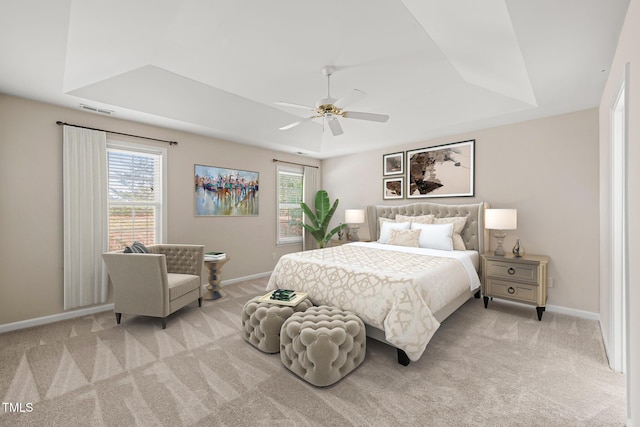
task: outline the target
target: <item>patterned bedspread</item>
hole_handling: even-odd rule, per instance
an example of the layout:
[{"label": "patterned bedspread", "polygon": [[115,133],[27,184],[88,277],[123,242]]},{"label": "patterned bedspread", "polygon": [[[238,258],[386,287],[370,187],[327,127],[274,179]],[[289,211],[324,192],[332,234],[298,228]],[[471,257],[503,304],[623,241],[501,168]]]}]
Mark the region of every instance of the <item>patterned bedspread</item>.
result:
[{"label": "patterned bedspread", "polygon": [[354,312],[366,323],[383,330],[387,341],[404,351],[412,361],[418,360],[440,324],[431,314],[455,298],[480,284],[474,270],[475,280],[459,259],[427,255],[423,253],[404,252],[402,248],[388,250],[394,246],[371,244],[350,244],[341,246],[284,255],[278,262],[270,278],[267,289],[291,289],[309,293],[309,297],[315,305],[327,304]]}]

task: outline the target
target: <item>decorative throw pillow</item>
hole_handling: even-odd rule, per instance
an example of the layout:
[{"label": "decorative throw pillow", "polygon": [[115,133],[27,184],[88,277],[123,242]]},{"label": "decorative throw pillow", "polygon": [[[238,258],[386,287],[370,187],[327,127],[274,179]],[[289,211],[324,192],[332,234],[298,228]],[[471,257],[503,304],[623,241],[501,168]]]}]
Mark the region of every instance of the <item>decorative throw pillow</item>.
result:
[{"label": "decorative throw pillow", "polygon": [[453,248],[456,250],[465,250],[467,249],[461,236],[461,233],[465,225],[466,225],[467,217],[450,217],[446,218],[435,218],[433,224],[453,224]]},{"label": "decorative throw pillow", "polygon": [[380,243],[384,243],[384,244],[388,243],[389,238],[391,230],[395,229],[404,230],[410,230],[410,222],[404,222],[386,221],[381,223],[380,237],[378,241]]},{"label": "decorative throw pillow", "polygon": [[125,247],[124,252],[125,253],[149,253],[148,249],[145,245],[141,243],[136,241],[130,246]]},{"label": "decorative throw pillow", "polygon": [[409,230],[391,229],[388,244],[391,245],[403,246],[412,247],[419,247],[419,239],[421,234],[421,230]]},{"label": "decorative throw pillow", "polygon": [[420,232],[419,239],[419,247],[424,248],[452,251],[454,248],[452,237],[454,228],[453,224],[428,224],[412,223],[411,227],[412,231],[416,231]]},{"label": "decorative throw pillow", "polygon": [[409,222],[413,223],[432,224],[434,220],[435,216],[430,214],[428,215],[411,216],[403,215],[396,215],[395,219],[399,222],[409,221]]}]

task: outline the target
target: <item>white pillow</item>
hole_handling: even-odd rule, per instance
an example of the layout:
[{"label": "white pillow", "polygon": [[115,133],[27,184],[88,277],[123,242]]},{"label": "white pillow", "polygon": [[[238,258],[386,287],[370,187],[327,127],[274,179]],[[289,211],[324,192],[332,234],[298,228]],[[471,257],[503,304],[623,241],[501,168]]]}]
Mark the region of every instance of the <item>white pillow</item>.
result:
[{"label": "white pillow", "polygon": [[412,223],[411,229],[417,229],[421,230],[419,240],[419,248],[426,248],[450,251],[453,251],[453,242],[452,238],[454,226],[453,224],[428,224]]},{"label": "white pillow", "polygon": [[405,230],[410,230],[410,222],[395,222],[387,221],[381,223],[379,243],[387,244],[390,236],[390,232],[392,229]]},{"label": "white pillow", "polygon": [[[392,219],[380,217],[379,220],[379,227],[381,228],[383,223],[386,222],[397,222],[393,219]],[[400,222],[399,220],[398,222]]]},{"label": "white pillow", "polygon": [[453,244],[455,250],[466,250],[466,246],[463,239],[461,235],[465,225],[466,225],[467,217],[447,217],[445,218],[435,218],[433,222],[435,224],[448,224],[450,223],[454,225]]}]

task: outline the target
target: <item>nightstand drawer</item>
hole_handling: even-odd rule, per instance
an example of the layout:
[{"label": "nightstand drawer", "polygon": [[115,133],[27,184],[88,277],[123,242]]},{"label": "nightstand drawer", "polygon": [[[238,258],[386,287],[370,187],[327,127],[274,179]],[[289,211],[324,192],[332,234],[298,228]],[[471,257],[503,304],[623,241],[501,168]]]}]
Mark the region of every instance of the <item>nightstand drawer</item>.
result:
[{"label": "nightstand drawer", "polygon": [[488,279],[486,285],[487,294],[497,297],[501,297],[520,300],[525,302],[536,303],[537,297],[538,287],[534,285],[530,285],[504,281],[493,279]]},{"label": "nightstand drawer", "polygon": [[487,276],[495,277],[499,278],[503,277],[512,280],[517,280],[524,281],[536,284],[538,283],[538,270],[537,265],[530,265],[519,263],[515,263],[495,261],[489,261],[487,264]]}]

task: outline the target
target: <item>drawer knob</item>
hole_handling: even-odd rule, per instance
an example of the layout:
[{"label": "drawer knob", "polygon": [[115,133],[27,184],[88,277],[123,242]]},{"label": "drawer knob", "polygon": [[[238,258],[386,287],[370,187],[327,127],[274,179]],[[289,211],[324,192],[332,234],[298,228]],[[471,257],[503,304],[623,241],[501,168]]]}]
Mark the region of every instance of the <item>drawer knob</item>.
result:
[{"label": "drawer knob", "polygon": [[509,294],[513,294],[515,293],[515,289],[513,287],[509,287],[507,290]]},{"label": "drawer knob", "polygon": [[515,273],[515,269],[512,267],[510,267],[507,271],[509,275],[514,275]]}]

